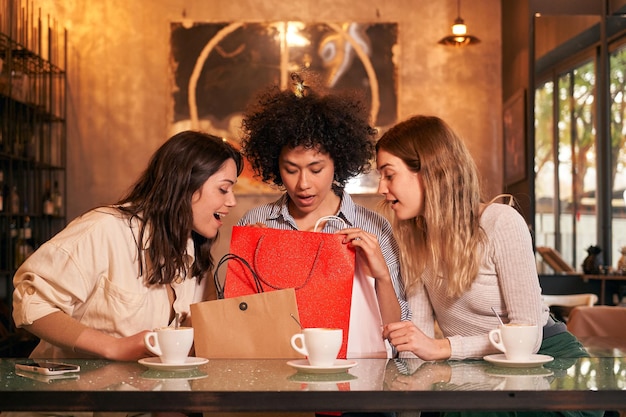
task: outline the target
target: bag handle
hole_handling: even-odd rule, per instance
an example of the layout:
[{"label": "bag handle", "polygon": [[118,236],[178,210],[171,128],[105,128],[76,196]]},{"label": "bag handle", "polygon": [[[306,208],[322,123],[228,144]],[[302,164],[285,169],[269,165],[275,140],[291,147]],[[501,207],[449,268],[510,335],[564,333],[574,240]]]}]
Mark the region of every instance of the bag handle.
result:
[{"label": "bag handle", "polygon": [[[288,287],[298,290],[306,286],[310,280],[312,276],[317,264],[319,260],[323,245],[323,240],[321,240],[319,245],[312,265],[307,276],[301,285],[293,287]],[[258,241],[256,246],[253,261],[255,269],[258,271],[257,261],[260,250],[261,244],[265,236],[261,236]],[[256,279],[260,280],[264,284],[273,289],[278,290],[285,289],[285,288],[272,284],[265,279],[261,278],[260,274],[257,274]]]},{"label": "bag handle", "polygon": [[[221,265],[228,260],[235,259],[242,263],[251,273],[255,282],[257,293],[263,292],[262,283],[273,289],[278,290],[284,289],[284,288],[274,285],[264,279],[258,274],[257,259],[264,236],[261,236],[257,243],[253,260],[254,268],[243,258],[238,255],[230,253],[223,256],[218,263],[215,269],[214,275],[217,297],[223,299],[224,297],[224,288],[219,281],[218,272]],[[320,241],[320,244],[316,253],[313,264],[307,276],[302,284],[293,288],[296,290],[300,289],[307,285],[310,280],[318,262],[323,245],[323,241]],[[335,220],[340,221],[346,228],[347,226],[346,222],[341,217],[333,215],[328,216],[322,216],[316,221],[313,232],[316,232],[320,223],[324,221]]]},{"label": "bag handle", "polygon": [[327,216],[323,216],[319,218],[316,222],[314,227],[313,232],[317,232],[318,227],[320,223],[320,222],[334,220],[341,221],[339,222],[343,223],[344,227],[347,227],[347,225],[343,218],[340,217],[335,215],[331,215]]},{"label": "bag handle", "polygon": [[215,284],[217,297],[219,299],[224,299],[224,288],[226,284],[222,285],[219,280],[218,272],[221,266],[226,262],[230,260],[237,260],[246,267],[251,273],[253,277],[256,288],[258,294],[264,292],[263,288],[261,284],[261,280],[256,272],[244,258],[238,255],[232,253],[228,253],[222,257],[215,268],[213,276]]}]

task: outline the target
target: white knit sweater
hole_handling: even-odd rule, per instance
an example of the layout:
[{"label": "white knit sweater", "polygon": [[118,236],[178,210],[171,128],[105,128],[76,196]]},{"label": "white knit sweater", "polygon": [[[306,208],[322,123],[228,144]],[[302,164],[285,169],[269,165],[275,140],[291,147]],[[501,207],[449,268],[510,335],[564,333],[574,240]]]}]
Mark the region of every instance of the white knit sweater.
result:
[{"label": "white knit sweater", "polygon": [[495,308],[504,322],[523,323],[536,323],[538,328],[535,352],[539,349],[542,339],[542,328],[548,321],[549,309],[543,305],[530,233],[522,216],[513,208],[507,205],[494,203],[488,206],[483,212],[480,222],[488,238],[488,249],[477,276],[470,289],[460,297],[455,299],[445,296],[445,286],[437,286],[432,273],[424,273],[424,286],[410,295],[408,301],[413,314],[413,323],[428,335],[434,335],[434,320],[436,319],[444,336],[450,340],[452,352],[450,359],[480,358],[488,354],[499,353],[488,340],[488,332],[498,327],[499,323],[491,308]]}]

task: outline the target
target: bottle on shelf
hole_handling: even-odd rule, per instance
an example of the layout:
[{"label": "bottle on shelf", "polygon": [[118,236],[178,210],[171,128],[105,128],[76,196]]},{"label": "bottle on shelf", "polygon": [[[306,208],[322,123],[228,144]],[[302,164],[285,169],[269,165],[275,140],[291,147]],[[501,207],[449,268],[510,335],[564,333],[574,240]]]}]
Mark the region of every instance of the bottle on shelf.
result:
[{"label": "bottle on shelf", "polygon": [[9,208],[11,214],[18,214],[20,211],[20,197],[17,188],[17,186],[13,185],[11,189],[10,195]]},{"label": "bottle on shelf", "polygon": [[11,242],[14,243],[18,235],[16,220],[14,219],[12,219],[10,226],[10,234]]},{"label": "bottle on shelf", "polygon": [[50,216],[54,215],[55,211],[54,203],[53,201],[51,188],[49,179],[48,181],[47,179],[43,195],[42,212],[45,215]]},{"label": "bottle on shelf", "polygon": [[32,230],[30,222],[30,218],[26,216],[23,223],[22,228],[19,229],[17,238],[15,246],[15,262],[14,266],[17,268],[34,252],[34,248],[32,242]]},{"label": "bottle on shelf", "polygon": [[34,252],[35,244],[34,239],[33,241],[32,225],[31,220],[29,216],[26,216],[24,222],[24,236],[28,249],[27,253],[27,257]]},{"label": "bottle on shelf", "polygon": [[54,215],[59,216],[63,215],[63,198],[61,193],[59,189],[58,181],[54,181],[54,187],[52,191],[52,200],[54,208]]}]

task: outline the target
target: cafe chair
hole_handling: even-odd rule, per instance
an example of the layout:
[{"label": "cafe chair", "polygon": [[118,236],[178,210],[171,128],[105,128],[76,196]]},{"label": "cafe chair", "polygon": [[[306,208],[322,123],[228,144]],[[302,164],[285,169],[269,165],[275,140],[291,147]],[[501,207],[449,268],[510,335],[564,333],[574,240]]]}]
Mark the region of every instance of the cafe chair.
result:
[{"label": "cafe chair", "polygon": [[554,316],[562,321],[567,322],[571,311],[574,307],[582,306],[593,307],[598,301],[598,295],[591,293],[584,293],[582,294],[570,294],[548,295],[542,295],[542,300],[547,307],[549,307]]},{"label": "cafe chair", "polygon": [[576,270],[564,260],[561,254],[556,250],[551,247],[537,247],[537,251],[541,256],[543,260],[547,265],[553,269],[555,273],[560,274],[577,274]]},{"label": "cafe chair", "polygon": [[[626,354],[626,332],[624,332],[624,322],[626,322],[626,307],[618,306],[609,306],[602,305],[594,307],[582,306],[575,307],[571,312],[567,327],[568,331],[577,337],[591,356],[602,357],[618,356]],[[617,410],[619,417],[626,417],[626,410]],[[605,415],[615,415],[606,413]]]},{"label": "cafe chair", "polygon": [[626,333],[624,330],[624,324],[626,321],[626,307],[614,306],[604,306],[600,305],[595,307],[581,306],[575,308],[571,311],[567,325],[568,330],[577,337],[590,352],[591,354],[600,353],[597,357],[603,354],[622,354],[626,353]]}]

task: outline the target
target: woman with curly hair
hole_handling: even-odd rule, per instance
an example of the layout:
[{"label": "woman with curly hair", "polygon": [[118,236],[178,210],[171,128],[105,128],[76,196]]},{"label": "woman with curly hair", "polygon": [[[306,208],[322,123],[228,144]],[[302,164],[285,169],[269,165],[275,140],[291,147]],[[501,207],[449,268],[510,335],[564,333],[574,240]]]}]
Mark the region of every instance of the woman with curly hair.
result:
[{"label": "woman with curly hair", "polygon": [[273,88],[261,94],[257,104],[244,115],[242,149],[256,174],[265,182],[283,188],[285,192],[277,201],[251,209],[239,220],[238,225],[256,225],[285,230],[313,231],[317,220],[326,216],[338,216],[345,222],[326,221],[321,231],[345,234],[344,242],[355,247],[357,251],[357,269],[361,268],[363,273],[355,274],[352,299],[362,297],[358,302],[352,302],[348,341],[348,357],[387,357],[392,350],[382,337],[381,325],[410,318],[400,277],[398,250],[389,222],[380,215],[354,202],[344,188],[349,179],[368,171],[373,157],[376,131],[368,123],[366,109],[362,102],[347,94],[322,95],[311,90],[297,74],[292,74],[296,91],[283,91]]},{"label": "woman with curly hair", "polygon": [[202,301],[204,293],[203,277],[213,266],[211,248],[223,223],[222,219],[236,203],[233,188],[242,169],[242,155],[220,138],[200,132],[186,131],[174,135],[160,147],[152,157],[146,170],[124,198],[113,205],[95,208],[77,218],[50,240],[44,244],[21,265],[14,278],[13,315],[16,324],[42,339],[30,356],[39,358],[97,357],[123,361],[137,360],[152,354],[144,346],[144,335],[153,328],[168,326],[177,313],[185,322],[191,303]]}]

